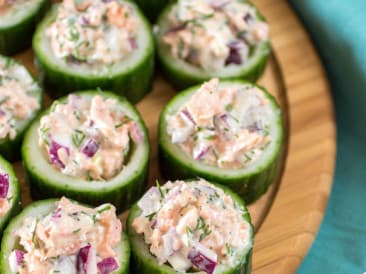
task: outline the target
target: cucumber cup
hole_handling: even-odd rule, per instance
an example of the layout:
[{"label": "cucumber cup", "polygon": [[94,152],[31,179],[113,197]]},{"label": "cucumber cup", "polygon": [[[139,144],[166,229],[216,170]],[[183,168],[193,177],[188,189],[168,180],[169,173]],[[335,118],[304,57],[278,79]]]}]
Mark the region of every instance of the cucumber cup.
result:
[{"label": "cucumber cup", "polygon": [[[211,1],[210,5],[206,7],[207,13],[201,14],[199,2],[187,0],[179,0],[167,6],[158,18],[156,26],[156,39],[158,60],[167,79],[178,89],[183,89],[208,80],[214,77],[224,79],[242,79],[254,82],[262,75],[271,51],[265,19],[249,1],[242,0],[220,1]],[[228,7],[230,2],[235,4],[239,3],[247,5],[241,18],[249,28],[241,25],[240,21],[238,26],[222,28],[226,21],[234,20],[237,15],[226,12],[224,7]],[[254,30],[263,33],[263,38],[247,42],[253,37],[250,28],[257,28],[256,23],[261,30]],[[225,14],[216,25],[211,22],[221,14]],[[182,17],[187,16],[185,19],[176,19],[171,23],[169,18],[174,18],[175,14]],[[193,17],[188,15],[193,11],[197,14]],[[234,11],[238,8],[234,6],[228,10]],[[223,50],[219,53],[212,53],[219,49]],[[200,0],[206,6],[208,1]],[[196,5],[198,10],[193,10]],[[185,31],[184,35],[178,36]],[[201,31],[206,28],[206,32]]]},{"label": "cucumber cup", "polygon": [[[11,218],[19,211],[20,207],[20,196],[19,185],[18,180],[11,164],[9,163],[0,156],[0,190],[1,200],[6,199],[6,202],[3,200],[1,206],[7,208],[6,212],[2,212],[0,219],[0,236]],[[6,203],[7,205],[3,204]]]},{"label": "cucumber cup", "polygon": [[[79,22],[70,29],[69,34],[53,35],[54,39],[61,37],[65,38],[66,43],[73,43],[69,55],[65,55],[65,49],[61,47],[63,41],[55,41],[51,44],[50,34],[58,31],[49,31],[51,26],[55,24],[61,4],[55,5],[39,25],[33,38],[33,48],[35,53],[37,66],[40,72],[42,82],[52,97],[58,97],[76,90],[94,89],[99,88],[112,91],[127,98],[131,103],[136,103],[144,97],[151,89],[154,65],[154,44],[150,25],[136,5],[128,1],[108,2],[99,0],[91,5],[111,5],[120,3],[128,7],[131,13],[125,17],[133,16],[134,20],[136,36],[132,38],[124,38],[117,33],[109,32],[102,39],[110,49],[104,53],[95,46],[96,42],[87,36],[83,37],[81,33],[93,30],[94,26],[91,22],[91,18],[83,17],[82,13],[76,13],[74,21]],[[129,52],[117,58],[113,55],[113,49],[120,46],[123,41]],[[123,20],[124,16],[113,13],[113,20]],[[60,47],[59,56],[55,54],[54,46],[57,42]],[[107,25],[106,21],[102,21],[105,26],[101,33],[112,26]],[[111,60],[105,60],[107,52]],[[91,60],[92,56],[99,56]],[[128,29],[124,35],[128,35]],[[107,18],[107,15],[102,17]]]},{"label": "cucumber cup", "polygon": [[[21,228],[24,228],[24,224],[27,218],[36,218],[37,224],[49,214],[53,214],[51,218],[55,221],[57,218],[57,209],[56,207],[58,200],[54,199],[49,199],[40,201],[34,202],[26,207],[23,211],[12,220],[4,232],[1,244],[0,263],[0,269],[2,274],[14,274],[19,272],[12,270],[23,263],[24,263],[23,258],[26,251],[20,242],[20,237],[13,234]],[[58,264],[56,269],[52,273],[76,273],[76,268],[80,266],[88,270],[92,267],[88,267],[88,260],[91,261],[90,256],[81,253],[80,251],[77,255],[76,261],[69,260],[67,256],[58,256],[53,258],[45,257],[50,262]],[[117,253],[116,260],[119,266],[118,270],[112,271],[107,271],[102,273],[119,274],[125,274],[129,273],[130,248],[126,234],[122,231],[121,239],[119,243],[112,249]],[[12,256],[16,257],[13,260]],[[78,230],[75,234],[80,232]],[[100,272],[99,265],[98,268]]]},{"label": "cucumber cup", "polygon": [[[237,80],[219,82],[215,79],[201,86],[196,86],[186,90],[175,96],[166,106],[161,114],[159,124],[159,157],[161,173],[168,179],[193,178],[197,176],[227,186],[242,197],[246,203],[252,203],[265,193],[279,171],[279,157],[283,144],[283,125],[281,111],[275,99],[265,89],[251,83]],[[206,119],[210,121],[202,127],[198,119]],[[224,99],[211,99],[216,94]],[[177,128],[173,123],[182,123]],[[234,96],[235,100],[229,100],[230,96]],[[230,89],[236,91],[230,94]],[[206,118],[201,115],[207,114]]]},{"label": "cucumber cup", "polygon": [[0,119],[1,123],[0,138],[0,154],[8,160],[11,161],[17,161],[20,157],[20,149],[25,131],[40,111],[42,104],[42,90],[38,84],[24,66],[9,57],[0,56],[0,98],[0,105],[1,115]]},{"label": "cucumber cup", "polygon": [[[249,274],[251,270],[252,249],[254,238],[254,234],[250,216],[242,200],[228,188],[210,183],[200,179],[195,180],[168,182],[169,190],[164,186],[156,188],[152,188],[142,197],[140,201],[131,208],[127,221],[127,233],[131,244],[132,266],[134,273],[145,274],[204,273],[217,274],[232,274],[236,273]],[[136,227],[142,231],[140,219],[145,223],[145,216],[149,219],[155,236],[159,235],[163,240],[159,243],[159,247],[164,245],[164,251],[159,254],[169,254],[168,261],[163,264],[151,250],[157,250],[145,242],[147,235],[136,231]],[[160,196],[161,207],[157,212],[146,215],[148,208],[143,206],[155,206],[154,200],[159,194],[159,190],[166,196],[162,200]],[[189,205],[184,206],[178,214],[175,210],[182,200],[178,197],[184,197],[191,186],[193,190],[193,196],[188,193]],[[217,247],[210,237],[218,232],[225,245],[223,249]],[[231,216],[236,215],[235,222],[227,216],[226,223],[219,223],[226,218],[221,218],[217,224],[212,216],[220,216],[229,212]],[[170,201],[174,201],[168,206],[173,212],[171,219],[160,219],[167,215],[164,208]],[[172,222],[175,226],[167,232],[163,229],[156,231],[160,229],[159,224],[167,226]],[[170,244],[174,246],[179,240],[181,249],[177,249],[172,253],[169,249]],[[215,213],[207,214],[205,210],[210,207],[215,208]],[[185,226],[183,234],[178,231],[184,222]],[[188,239],[188,256],[185,255],[186,241]],[[195,207],[195,203],[201,199],[203,205]],[[225,196],[225,202],[220,206],[222,197]],[[232,233],[226,234],[226,229],[231,229]],[[244,228],[240,233],[236,234],[240,229],[238,227]],[[231,244],[235,243],[236,248]]]},{"label": "cucumber cup", "polygon": [[5,0],[5,1],[0,8],[0,54],[11,55],[25,49],[30,46],[33,34],[37,24],[39,22],[50,5],[50,0],[10,1]]},{"label": "cucumber cup", "polygon": [[[88,204],[97,205],[106,202],[112,203],[120,212],[127,208],[141,195],[146,183],[150,150],[149,146],[147,130],[140,116],[136,110],[128,101],[109,92],[85,91],[70,95],[57,101],[37,119],[33,123],[27,132],[22,147],[22,155],[27,178],[30,185],[32,197],[35,199],[59,197],[63,195]],[[92,119],[94,114],[85,114],[80,115],[81,111],[78,107],[87,102],[95,102],[94,112],[99,112],[101,104],[108,104],[103,111],[114,108],[110,115],[112,116],[122,112],[124,116],[118,120],[118,124],[113,124],[111,136],[118,142],[127,137],[127,141],[121,150],[107,150],[115,146],[108,147],[111,140],[108,135],[101,134],[99,128],[104,127],[103,121],[104,117],[97,121]],[[83,127],[71,126],[72,135],[64,135],[65,131],[60,131],[51,124],[57,124],[67,127],[74,122],[66,117],[63,125],[63,120],[48,120],[52,122],[45,126],[42,121],[51,115],[58,108],[65,108],[77,106],[70,115],[82,118],[74,118],[83,120]],[[62,147],[69,160],[63,161],[59,151]],[[125,125],[131,125],[131,130],[120,134],[118,130],[124,130]],[[113,169],[113,173],[109,172],[116,163],[120,163]],[[42,141],[42,147],[38,143]],[[87,116],[89,120],[85,122]],[[111,118],[107,116],[106,120]]]}]

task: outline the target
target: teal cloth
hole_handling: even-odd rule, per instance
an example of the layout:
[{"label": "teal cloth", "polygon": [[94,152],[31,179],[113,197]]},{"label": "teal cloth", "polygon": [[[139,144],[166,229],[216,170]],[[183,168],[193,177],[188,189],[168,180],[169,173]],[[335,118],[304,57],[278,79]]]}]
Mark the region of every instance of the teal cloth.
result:
[{"label": "teal cloth", "polygon": [[316,45],[325,66],[331,86],[336,112],[337,130],[338,136],[336,169],[334,183],[324,219],[316,239],[312,247],[298,271],[298,274],[339,274],[361,274],[366,271],[366,0],[290,0],[290,2],[303,21]]}]

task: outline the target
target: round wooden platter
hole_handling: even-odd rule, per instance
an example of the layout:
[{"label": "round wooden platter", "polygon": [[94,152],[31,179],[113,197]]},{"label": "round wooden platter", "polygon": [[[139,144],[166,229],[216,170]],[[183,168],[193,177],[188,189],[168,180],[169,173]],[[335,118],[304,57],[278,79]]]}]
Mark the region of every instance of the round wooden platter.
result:
[{"label": "round wooden platter", "polygon": [[[294,273],[306,254],[314,239],[323,216],[330,191],[333,177],[335,154],[335,127],[331,100],[326,79],[318,57],[306,33],[285,0],[277,0],[275,4],[273,0],[253,0],[267,18],[271,29],[272,44],[274,51],[264,75],[259,82],[277,98],[283,110],[287,136],[282,157],[283,171],[278,177],[264,196],[249,207],[256,230],[253,264],[253,274],[284,273]],[[157,75],[152,92],[137,105],[148,127],[152,151],[149,179],[151,185],[159,176],[157,159],[157,126],[159,114],[163,107],[175,94],[171,86],[164,81],[161,76]],[[23,205],[30,203],[29,187],[25,184],[21,163],[16,163],[15,167],[21,183]],[[15,57],[23,63],[35,74],[38,74],[33,64],[33,52],[29,50]],[[46,97],[46,103],[50,105],[50,100]],[[126,214],[122,214],[123,220]]]}]

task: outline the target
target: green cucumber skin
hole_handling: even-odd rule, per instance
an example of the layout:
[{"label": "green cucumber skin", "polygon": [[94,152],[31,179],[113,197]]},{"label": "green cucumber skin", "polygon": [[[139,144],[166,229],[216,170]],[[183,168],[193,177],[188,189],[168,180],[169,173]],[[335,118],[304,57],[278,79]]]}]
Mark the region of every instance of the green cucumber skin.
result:
[{"label": "green cucumber skin", "polygon": [[[219,173],[214,174],[201,170],[195,166],[195,160],[192,159],[188,162],[181,160],[178,155],[170,152],[167,146],[163,143],[164,121],[169,105],[169,103],[160,114],[158,136],[159,134],[158,150],[159,168],[162,175],[166,180],[188,179],[190,178],[201,177],[213,182],[217,182],[230,188],[242,198],[246,204],[250,204],[254,202],[266,192],[273,181],[278,175],[281,170],[281,156],[284,139],[283,121],[281,117],[278,124],[280,140],[276,145],[276,149],[275,156],[270,163],[261,169],[257,169],[255,172],[241,176],[232,177],[223,175]],[[270,95],[265,89],[258,86],[266,94],[267,98],[278,106],[273,96]],[[199,86],[194,87],[181,92],[180,92],[178,96],[183,96],[193,90],[197,90]],[[248,83],[247,81],[235,80],[234,82],[244,83]]]},{"label": "green cucumber skin", "polygon": [[51,5],[50,0],[44,0],[41,4],[38,10],[33,14],[31,14],[21,22],[15,25],[4,28],[0,28],[0,54],[8,55],[12,55],[21,51],[31,46],[32,37],[35,30],[36,26]]},{"label": "green cucumber skin", "polygon": [[134,0],[144,13],[149,20],[153,22],[154,22],[163,8],[169,3],[173,1],[174,0]]},{"label": "green cucumber skin", "polygon": [[[174,274],[179,273],[170,267],[166,265],[161,266],[153,256],[152,254],[148,257],[142,256],[138,246],[136,242],[142,240],[142,236],[137,234],[134,230],[132,226],[132,222],[137,215],[139,210],[139,209],[136,203],[131,209],[127,219],[127,234],[129,238],[131,250],[131,272],[135,274]],[[242,262],[234,269],[230,269],[221,274],[250,274],[252,266],[252,247],[247,253]],[[244,205],[243,201],[240,197],[224,186],[215,184],[216,186],[221,188],[228,194],[237,202],[241,205]],[[251,223],[251,219],[248,210],[243,217]],[[253,242],[254,237],[253,228],[251,224],[251,238]],[[204,274],[204,272],[195,272],[198,274]]]},{"label": "green cucumber skin", "polygon": [[[156,35],[155,40],[157,51],[157,56],[158,64],[167,80],[178,90],[182,90],[194,85],[201,83],[215,77],[225,80],[246,80],[252,82],[256,82],[264,72],[271,53],[271,46],[270,42],[264,42],[255,47],[259,50],[259,54],[250,66],[244,68],[236,75],[224,77],[217,75],[206,76],[204,70],[202,75],[181,69],[174,64],[166,56],[167,54],[158,40],[158,35]],[[164,16],[176,1],[173,1],[165,7],[157,20],[157,24],[158,26],[162,24]],[[266,21],[265,17],[256,9],[258,19],[262,21]],[[239,1],[244,2],[254,6],[251,1],[243,0]]]},{"label": "green cucumber skin", "polygon": [[[9,237],[13,237],[13,234],[16,227],[12,227],[25,216],[27,216],[27,212],[37,209],[37,207],[47,206],[51,207],[52,204],[56,203],[59,199],[48,199],[34,202],[29,205],[22,210],[16,217],[11,220],[9,224],[4,231],[1,243],[0,260],[0,273],[5,274],[12,274],[7,267],[7,262],[9,255],[5,250],[8,249],[7,244],[7,240]],[[125,245],[126,250],[125,257],[123,263],[124,263],[120,270],[114,272],[111,274],[129,274],[130,260],[130,247],[128,239],[126,233],[122,231],[121,240]],[[73,201],[77,203],[79,202]]]},{"label": "green cucumber skin", "polygon": [[[116,186],[113,188],[107,186],[104,188],[97,191],[88,191],[80,189],[70,189],[68,185],[50,184],[51,178],[46,178],[36,170],[33,164],[34,160],[28,152],[28,140],[29,138],[26,133],[21,149],[21,151],[25,173],[25,181],[29,184],[32,198],[34,200],[49,198],[58,198],[62,196],[66,196],[77,201],[96,206],[106,202],[112,203],[116,207],[118,214],[129,208],[142,194],[147,184],[148,176],[150,152],[150,146],[147,139],[148,135],[148,131],[140,115],[139,118],[143,127],[144,136],[146,136],[145,145],[148,147],[147,152],[147,159],[141,167],[141,172],[134,174],[135,176],[127,181],[123,186]],[[122,101],[126,99],[105,91],[96,92],[94,91],[86,91],[86,92],[104,95],[108,94],[113,98]],[[49,110],[47,110],[39,115],[38,119]],[[60,101],[65,100],[65,98],[61,98]],[[73,180],[71,176],[69,180]],[[86,93],[84,91],[80,93]]]},{"label": "green cucumber skin", "polygon": [[14,170],[11,164],[4,159],[4,158],[0,156],[0,161],[1,165],[5,167],[5,171],[9,173],[11,187],[14,189],[13,194],[12,206],[11,206],[9,210],[4,216],[0,218],[0,238],[3,234],[3,232],[8,223],[13,216],[17,215],[21,208],[19,182],[17,178]]},{"label": "green cucumber skin", "polygon": [[122,71],[114,76],[84,76],[73,73],[73,71],[66,71],[50,61],[47,55],[42,52],[40,44],[44,27],[41,22],[33,38],[33,47],[35,54],[35,64],[39,71],[40,79],[43,85],[51,97],[58,98],[76,90],[82,90],[99,88],[105,90],[110,90],[127,98],[130,102],[134,104],[140,101],[145,95],[151,91],[154,73],[155,55],[153,38],[150,24],[140,12],[137,12],[142,19],[145,26],[150,29],[150,37],[151,45],[148,49],[143,60],[127,71]]}]

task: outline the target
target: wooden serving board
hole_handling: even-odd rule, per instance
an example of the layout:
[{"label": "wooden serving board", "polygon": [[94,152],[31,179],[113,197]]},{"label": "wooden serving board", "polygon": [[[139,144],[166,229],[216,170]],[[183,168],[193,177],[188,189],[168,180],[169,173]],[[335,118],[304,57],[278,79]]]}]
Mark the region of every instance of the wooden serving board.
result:
[{"label": "wooden serving board", "polygon": [[[335,127],[332,106],[326,79],[317,55],[307,35],[285,0],[253,0],[269,21],[274,52],[264,74],[259,83],[269,90],[278,100],[283,111],[287,136],[282,157],[283,171],[273,183],[266,195],[249,207],[256,230],[253,264],[253,274],[294,273],[314,239],[323,216],[330,191],[333,177],[335,153]],[[152,149],[149,179],[151,185],[159,176],[157,159],[157,127],[159,114],[163,107],[175,94],[174,89],[157,73],[152,92],[141,101],[137,106],[149,130],[149,135]],[[23,206],[31,202],[29,187],[25,184],[22,163],[16,163],[15,168],[21,182],[22,198]],[[37,72],[33,64],[33,56],[32,49],[15,56],[37,76]],[[46,96],[46,104],[51,104],[50,100]],[[122,220],[127,215],[123,213]]]}]

